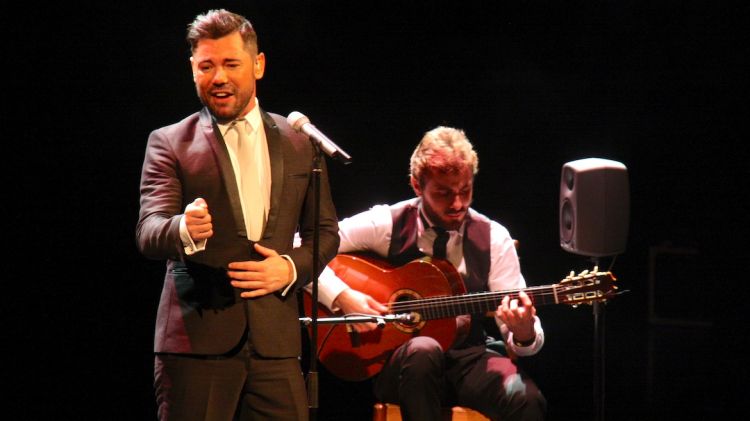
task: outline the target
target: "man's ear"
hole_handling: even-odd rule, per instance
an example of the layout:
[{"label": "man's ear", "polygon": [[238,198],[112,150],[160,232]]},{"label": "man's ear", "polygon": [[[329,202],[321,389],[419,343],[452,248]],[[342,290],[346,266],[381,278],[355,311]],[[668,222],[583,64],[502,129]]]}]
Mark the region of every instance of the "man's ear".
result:
[{"label": "man's ear", "polygon": [[422,191],[418,181],[415,177],[411,176],[410,179],[410,183],[415,193],[418,197],[422,197]]},{"label": "man's ear", "polygon": [[195,67],[194,58],[191,56],[189,60],[190,62],[190,64],[192,76],[193,81],[195,81],[196,77],[196,71]]},{"label": "man's ear", "polygon": [[265,71],[265,66],[266,62],[264,53],[257,53],[254,63],[254,70],[253,68],[255,79],[262,79]]}]

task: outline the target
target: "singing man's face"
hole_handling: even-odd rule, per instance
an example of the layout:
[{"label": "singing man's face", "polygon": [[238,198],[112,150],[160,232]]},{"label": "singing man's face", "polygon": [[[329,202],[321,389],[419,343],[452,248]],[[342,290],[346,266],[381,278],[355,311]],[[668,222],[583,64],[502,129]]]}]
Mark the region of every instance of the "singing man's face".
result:
[{"label": "singing man's face", "polygon": [[421,186],[413,177],[411,183],[416,194],[422,198],[422,206],[427,217],[434,223],[448,230],[457,230],[465,219],[472,201],[473,191],[473,174],[471,169],[467,166],[458,172],[443,173],[427,170],[422,175],[423,182]]},{"label": "singing man's face", "polygon": [[255,106],[256,86],[256,81],[263,77],[265,66],[265,58],[263,53],[256,53],[247,49],[238,31],[218,39],[203,39],[199,41],[190,60],[194,80],[199,98],[220,123],[227,123],[246,114]]}]

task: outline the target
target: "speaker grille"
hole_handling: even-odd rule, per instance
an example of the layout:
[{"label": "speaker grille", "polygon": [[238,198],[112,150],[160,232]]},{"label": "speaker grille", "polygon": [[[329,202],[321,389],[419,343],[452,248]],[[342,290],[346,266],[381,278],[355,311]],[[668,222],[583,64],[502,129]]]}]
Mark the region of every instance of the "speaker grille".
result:
[{"label": "speaker grille", "polygon": [[566,198],[564,198],[561,208],[560,215],[560,225],[561,241],[565,244],[571,243],[574,230],[574,221],[573,208],[571,202]]},{"label": "speaker grille", "polygon": [[559,229],[561,247],[568,252],[589,256],[603,256],[619,254],[625,249],[629,220],[629,188],[626,167],[620,162],[597,158],[588,158],[569,162],[563,165],[560,183]]}]

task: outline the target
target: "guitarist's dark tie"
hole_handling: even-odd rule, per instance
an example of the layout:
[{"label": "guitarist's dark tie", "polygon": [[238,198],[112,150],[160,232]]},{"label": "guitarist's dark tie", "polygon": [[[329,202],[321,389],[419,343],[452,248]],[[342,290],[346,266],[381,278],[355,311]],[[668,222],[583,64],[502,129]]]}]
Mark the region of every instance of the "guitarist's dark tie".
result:
[{"label": "guitarist's dark tie", "polygon": [[447,242],[449,238],[449,233],[445,229],[438,227],[431,227],[437,234],[433,244],[433,258],[446,259],[446,250]]}]

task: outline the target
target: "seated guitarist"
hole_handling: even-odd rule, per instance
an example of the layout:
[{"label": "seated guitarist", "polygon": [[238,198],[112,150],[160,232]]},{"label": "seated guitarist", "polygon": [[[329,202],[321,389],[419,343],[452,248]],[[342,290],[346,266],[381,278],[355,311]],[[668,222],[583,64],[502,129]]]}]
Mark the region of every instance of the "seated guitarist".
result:
[{"label": "seated guitarist", "polygon": [[[340,253],[369,252],[382,256],[396,266],[427,255],[446,258],[458,269],[469,292],[526,288],[513,240],[506,228],[471,209],[474,176],[478,170],[478,157],[463,131],[447,127],[438,127],[426,133],[411,157],[410,182],[417,197],[392,205],[378,205],[364,212],[340,221]],[[425,336],[413,337],[396,349],[375,380],[374,391],[379,401],[399,404],[405,420],[440,420],[440,406],[459,405],[475,409],[494,420],[543,420],[546,410],[546,401],[532,380],[525,376],[509,358],[486,347],[487,337],[481,323],[472,323],[468,332],[449,349],[443,349],[433,338]],[[521,291],[517,299],[504,298],[495,312],[495,318],[507,349],[519,357],[537,353],[543,345],[544,335],[536,310],[528,296]],[[328,269],[322,274],[319,286],[319,300],[328,307],[343,313],[383,314],[387,308],[365,293],[351,289]],[[448,230],[447,246],[434,245],[440,229]],[[361,332],[376,328],[374,323],[354,325]]]}]

